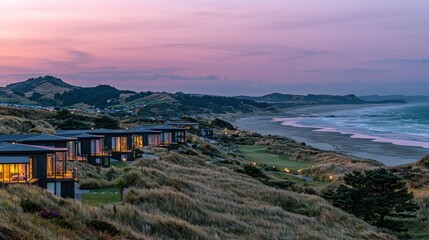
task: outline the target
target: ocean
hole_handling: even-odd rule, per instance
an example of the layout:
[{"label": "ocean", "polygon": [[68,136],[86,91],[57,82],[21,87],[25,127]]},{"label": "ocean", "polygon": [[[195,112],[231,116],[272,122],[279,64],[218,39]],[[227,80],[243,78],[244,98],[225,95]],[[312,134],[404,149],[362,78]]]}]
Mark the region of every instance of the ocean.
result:
[{"label": "ocean", "polygon": [[334,132],[348,135],[352,138],[369,139],[374,142],[391,143],[395,145],[420,147],[429,149],[429,103],[422,103],[414,104],[410,103],[408,104],[380,105],[350,106],[342,106],[338,108],[326,106],[326,107],[315,108],[312,112],[310,107],[303,111],[299,109],[289,112],[287,117],[281,118],[274,118],[273,121],[278,122],[285,126],[305,128],[313,128],[313,131],[320,132]]}]

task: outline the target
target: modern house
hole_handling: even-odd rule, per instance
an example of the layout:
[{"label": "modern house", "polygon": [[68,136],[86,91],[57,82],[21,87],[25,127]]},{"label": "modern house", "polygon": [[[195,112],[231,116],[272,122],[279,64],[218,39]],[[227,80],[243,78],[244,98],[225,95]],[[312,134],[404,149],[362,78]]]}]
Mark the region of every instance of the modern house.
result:
[{"label": "modern house", "polygon": [[186,128],[180,128],[164,125],[159,125],[161,126],[156,126],[148,128],[151,130],[160,131],[161,133],[161,142],[160,146],[169,146],[173,147],[178,145],[176,144],[182,144],[186,143]]},{"label": "modern house", "polygon": [[67,130],[58,130],[56,135],[67,138],[75,139],[76,143],[76,156],[85,157],[91,164],[105,167],[110,166],[110,157],[117,160],[124,161],[132,161],[142,155],[141,148],[147,146],[174,147],[186,142],[186,128],[178,128],[164,125],[162,126],[137,126],[130,129],[123,130],[101,129]]},{"label": "modern house", "polygon": [[46,134],[6,134],[4,135],[0,135],[0,142],[17,143],[27,144],[28,145],[43,146],[55,148],[67,148],[67,160],[71,161],[78,160],[82,161],[86,161],[86,159],[81,158],[77,155],[77,151],[76,144],[77,139],[75,138],[66,137]]},{"label": "modern house", "polygon": [[214,137],[214,129],[204,128],[200,129],[200,133],[199,131],[201,137],[212,138]]},{"label": "modern house", "polygon": [[56,148],[41,146],[28,145],[17,143],[12,143],[0,142],[0,183],[5,184],[20,183],[33,184],[37,185],[49,191],[58,196],[72,198],[75,196],[75,182],[78,176],[77,168],[67,170],[67,163],[66,148]]},{"label": "modern house", "polygon": [[36,134],[32,136],[18,140],[15,142],[30,145],[43,146],[55,148],[66,148],[67,150],[67,160],[72,161],[78,160],[82,161],[86,161],[86,159],[83,159],[78,156],[77,153],[76,143],[77,139],[75,138],[65,137],[53,135],[45,134]]},{"label": "modern house", "polygon": [[82,159],[86,160],[90,164],[97,166],[109,167],[110,165],[111,151],[105,149],[104,142],[104,135],[96,135],[84,133],[82,134],[70,136],[77,139],[76,144],[76,152],[77,160]]},{"label": "modern house", "polygon": [[133,149],[138,149],[147,146],[159,146],[161,143],[161,131],[152,130],[147,127],[143,126],[139,126],[129,129],[123,131],[126,131],[132,133],[132,143]]},{"label": "modern house", "polygon": [[172,121],[166,121],[164,124],[164,125],[173,127],[177,128],[192,129],[198,129],[199,125],[199,124],[194,122],[190,122]]},{"label": "modern house", "polygon": [[[86,141],[86,145],[81,147],[86,149],[90,148],[95,150],[91,154],[95,153],[95,158],[95,163],[98,162],[97,157],[97,151],[102,154],[103,158],[100,160],[102,166],[110,165],[110,157],[108,161],[106,156],[109,155],[113,158],[117,160],[123,161],[134,160],[133,156],[132,141],[132,133],[120,130],[106,129],[86,129],[82,130],[58,130],[56,135],[65,136],[72,136],[77,137],[80,135],[86,134],[98,136],[103,136],[103,142],[100,137],[100,141],[95,140],[90,142]],[[109,162],[109,164],[104,164],[102,159]],[[90,162],[93,164],[94,162]]]}]

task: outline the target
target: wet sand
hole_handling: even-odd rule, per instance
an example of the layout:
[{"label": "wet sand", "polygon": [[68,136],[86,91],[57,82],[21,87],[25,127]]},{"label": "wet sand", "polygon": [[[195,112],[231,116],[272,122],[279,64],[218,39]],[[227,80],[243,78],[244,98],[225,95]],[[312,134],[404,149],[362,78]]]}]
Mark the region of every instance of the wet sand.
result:
[{"label": "wet sand", "polygon": [[[324,132],[314,131],[314,128],[305,128],[285,126],[281,125],[281,122],[273,122],[272,119],[280,116],[266,116],[262,117],[249,117],[236,120],[234,124],[238,126],[242,130],[254,131],[264,135],[278,135],[292,138],[298,141],[303,142],[314,147],[325,150],[333,150],[344,154],[353,155],[362,158],[372,159],[380,162],[388,166],[400,165],[415,162],[419,160],[424,156],[429,154],[429,150],[421,147],[405,146],[396,145],[389,143],[375,142],[369,139],[350,138],[350,135],[333,132]],[[303,113],[308,113],[308,109],[303,108],[294,110],[294,114],[288,113],[281,115],[289,117],[296,114],[297,111]],[[328,108],[330,107],[324,106],[320,108]],[[339,106],[338,108],[345,106]]]}]

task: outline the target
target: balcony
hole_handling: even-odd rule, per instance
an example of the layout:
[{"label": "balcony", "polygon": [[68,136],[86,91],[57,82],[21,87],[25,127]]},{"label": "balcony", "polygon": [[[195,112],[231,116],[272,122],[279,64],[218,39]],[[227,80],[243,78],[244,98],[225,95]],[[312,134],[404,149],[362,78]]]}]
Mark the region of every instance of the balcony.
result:
[{"label": "balcony", "polygon": [[68,161],[77,161],[86,162],[88,160],[86,155],[81,155],[83,156],[68,156]]},{"label": "balcony", "polygon": [[110,156],[112,155],[110,150],[106,150],[96,153],[92,153],[91,156],[98,157],[106,156]]},{"label": "balcony", "polygon": [[77,181],[78,179],[78,170],[75,166],[73,169],[74,170],[68,170],[63,173],[57,173],[57,175],[53,176],[48,175],[47,178],[50,179],[60,179],[69,180],[73,180]]}]

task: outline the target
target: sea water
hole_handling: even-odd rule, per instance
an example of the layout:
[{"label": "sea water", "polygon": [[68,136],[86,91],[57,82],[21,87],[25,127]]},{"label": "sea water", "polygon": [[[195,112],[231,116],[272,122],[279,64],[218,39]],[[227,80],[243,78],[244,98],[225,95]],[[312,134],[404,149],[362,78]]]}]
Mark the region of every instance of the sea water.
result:
[{"label": "sea water", "polygon": [[383,142],[406,146],[415,146],[429,149],[429,103],[414,104],[382,105],[359,107],[351,107],[348,109],[332,110],[326,108],[322,111],[308,111],[295,117],[281,118],[276,118],[272,120],[283,123],[281,125],[297,127],[314,128],[313,131],[334,132],[350,135],[351,138],[358,138],[369,139],[376,142]]}]

